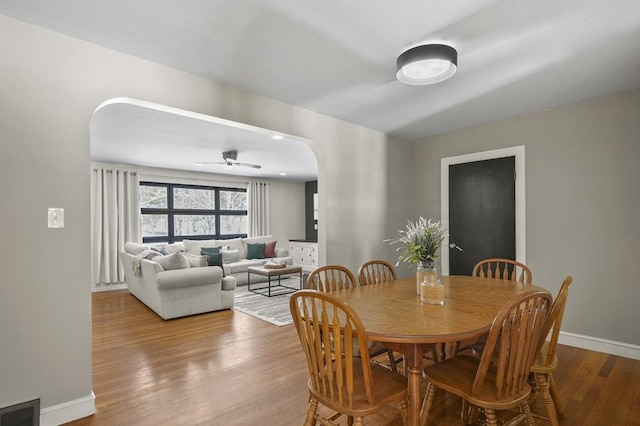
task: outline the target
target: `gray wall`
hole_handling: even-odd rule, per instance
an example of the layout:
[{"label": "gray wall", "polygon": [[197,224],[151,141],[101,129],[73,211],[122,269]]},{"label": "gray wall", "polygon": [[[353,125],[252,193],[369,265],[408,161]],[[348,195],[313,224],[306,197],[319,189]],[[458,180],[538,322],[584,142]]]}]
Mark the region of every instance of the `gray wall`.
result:
[{"label": "gray wall", "polygon": [[415,179],[422,187],[415,213],[437,218],[440,213],[440,158],[513,146],[524,145],[526,152],[526,241],[527,263],[532,269],[535,283],[556,293],[566,275],[572,275],[574,280],[566,310],[563,331],[636,345],[640,344],[640,89],[615,95],[586,101],[538,113],[492,123],[430,138],[414,145],[414,163]]},{"label": "gray wall", "polygon": [[[91,367],[91,336],[89,126],[93,111],[105,100],[123,96],[136,98],[284,132],[307,138],[318,159],[320,208],[319,223],[320,262],[341,263],[355,270],[366,258],[383,256],[388,250],[382,241],[401,225],[387,223],[390,208],[399,217],[406,217],[404,204],[392,205],[388,200],[403,200],[400,192],[388,196],[389,187],[385,179],[392,172],[387,169],[388,140],[384,134],[261,97],[222,86],[217,83],[0,16],[0,250],[0,407],[39,397],[44,409],[90,397],[92,388]],[[50,229],[46,226],[47,207],[65,208],[65,229]],[[399,184],[394,190],[404,191]]]}]

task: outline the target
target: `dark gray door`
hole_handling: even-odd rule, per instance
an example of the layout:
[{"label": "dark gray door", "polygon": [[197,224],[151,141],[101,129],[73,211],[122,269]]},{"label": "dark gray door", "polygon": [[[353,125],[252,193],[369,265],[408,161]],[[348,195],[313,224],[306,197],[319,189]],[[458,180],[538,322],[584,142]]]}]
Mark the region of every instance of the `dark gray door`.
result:
[{"label": "dark gray door", "polygon": [[453,247],[449,248],[449,274],[454,275],[471,275],[474,265],[481,259],[495,257],[516,259],[515,220],[515,156],[507,157],[453,165],[449,165],[449,236],[450,246],[455,244],[463,250],[461,251]]}]

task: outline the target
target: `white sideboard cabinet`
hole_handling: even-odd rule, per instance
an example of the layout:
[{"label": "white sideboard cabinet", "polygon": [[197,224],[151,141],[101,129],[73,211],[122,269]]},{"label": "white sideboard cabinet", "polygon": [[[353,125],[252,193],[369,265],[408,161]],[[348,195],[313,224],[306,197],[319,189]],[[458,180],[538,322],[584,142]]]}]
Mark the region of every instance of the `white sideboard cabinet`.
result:
[{"label": "white sideboard cabinet", "polygon": [[303,271],[310,272],[318,267],[318,246],[317,242],[302,240],[290,240],[289,245],[289,252],[293,259],[293,264],[302,267]]}]

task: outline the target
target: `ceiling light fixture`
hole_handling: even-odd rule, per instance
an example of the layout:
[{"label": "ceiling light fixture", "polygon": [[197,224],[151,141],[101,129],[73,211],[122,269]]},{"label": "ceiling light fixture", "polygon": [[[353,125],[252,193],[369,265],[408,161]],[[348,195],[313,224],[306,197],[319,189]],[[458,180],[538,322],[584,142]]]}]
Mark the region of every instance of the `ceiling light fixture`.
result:
[{"label": "ceiling light fixture", "polygon": [[434,84],[446,80],[455,74],[457,70],[457,51],[451,46],[439,44],[427,44],[411,48],[403,52],[397,59],[397,78],[400,82],[411,85],[425,85]]},{"label": "ceiling light fixture", "polygon": [[272,137],[273,140],[282,140],[284,137],[282,135],[278,134],[274,134]]}]

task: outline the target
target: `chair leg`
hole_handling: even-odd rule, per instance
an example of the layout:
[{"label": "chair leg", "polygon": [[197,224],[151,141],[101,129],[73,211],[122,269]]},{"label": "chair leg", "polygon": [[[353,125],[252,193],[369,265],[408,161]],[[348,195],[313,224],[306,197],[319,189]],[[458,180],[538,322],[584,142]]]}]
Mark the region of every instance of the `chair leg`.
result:
[{"label": "chair leg", "polygon": [[490,409],[485,409],[485,412],[486,424],[490,426],[497,426],[497,419],[494,410]]},{"label": "chair leg", "polygon": [[535,374],[536,386],[540,393],[543,404],[549,421],[552,426],[558,426],[555,408],[552,399],[549,388],[548,375],[542,374]]},{"label": "chair leg", "polygon": [[450,357],[453,358],[457,356],[460,348],[460,341],[455,341],[457,342],[454,342],[451,348],[451,353]]},{"label": "chair leg", "polygon": [[315,426],[316,422],[316,414],[318,406],[318,401],[313,398],[310,398],[307,414],[304,424],[304,426]]},{"label": "chair leg", "polygon": [[552,374],[549,374],[548,378],[551,396],[554,403],[555,407],[558,417],[564,417],[564,413],[559,394]]},{"label": "chair leg", "polygon": [[481,409],[480,408],[473,405],[469,404],[469,407],[467,411],[469,412],[468,418],[467,425],[471,425],[475,424],[479,414],[481,413]]},{"label": "chair leg", "polygon": [[420,414],[420,423],[422,426],[426,425],[427,419],[432,406],[435,393],[436,387],[429,382],[427,385],[427,390],[423,402],[422,408]]},{"label": "chair leg", "polygon": [[534,426],[535,424],[533,417],[528,404],[526,402],[520,406],[520,408],[524,414],[525,416],[525,423],[529,426]]},{"label": "chair leg", "polygon": [[469,416],[468,415],[468,411],[470,406],[464,398],[462,398],[461,415],[461,423],[464,424],[468,424],[467,421]]},{"label": "chair leg", "polygon": [[403,422],[403,425],[406,425],[409,419],[409,415],[408,398],[405,396],[399,400],[399,404],[402,418]]},{"label": "chair leg", "polygon": [[396,372],[397,372],[397,370],[396,361],[392,350],[387,352],[389,365],[391,371]]}]

